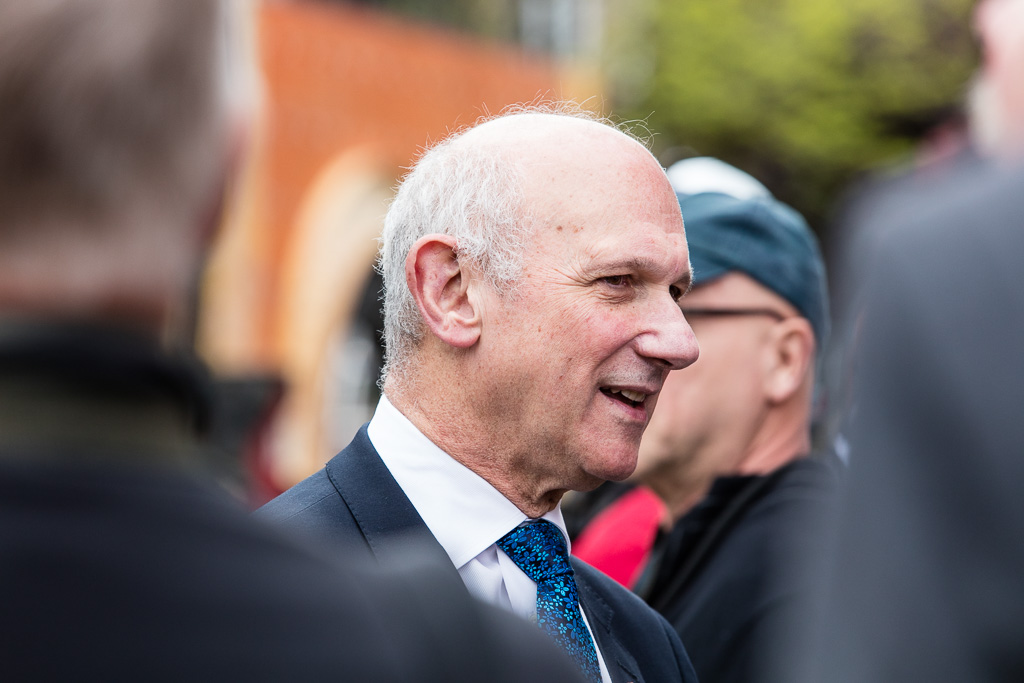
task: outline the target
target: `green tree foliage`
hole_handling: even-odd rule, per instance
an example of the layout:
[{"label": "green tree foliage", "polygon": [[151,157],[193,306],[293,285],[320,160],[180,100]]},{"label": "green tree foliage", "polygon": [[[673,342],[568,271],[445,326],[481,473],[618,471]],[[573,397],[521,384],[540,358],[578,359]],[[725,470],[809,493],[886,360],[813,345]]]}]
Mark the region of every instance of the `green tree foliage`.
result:
[{"label": "green tree foliage", "polygon": [[978,55],[970,27],[971,0],[655,0],[648,29],[654,65],[649,84],[633,102],[616,102],[616,112],[647,119],[657,151],[683,146],[698,154],[717,156],[757,175],[780,197],[820,222],[838,191],[856,172],[883,163],[909,151],[922,127],[962,98]]}]

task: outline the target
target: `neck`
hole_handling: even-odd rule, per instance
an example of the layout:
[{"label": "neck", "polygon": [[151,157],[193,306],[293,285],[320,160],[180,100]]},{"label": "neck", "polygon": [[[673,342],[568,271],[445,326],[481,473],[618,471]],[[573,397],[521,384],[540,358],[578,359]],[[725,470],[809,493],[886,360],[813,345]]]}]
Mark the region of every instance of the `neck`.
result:
[{"label": "neck", "polygon": [[758,475],[767,474],[798,458],[808,454],[810,449],[809,409],[797,409],[793,407],[789,410],[779,410],[769,413],[761,427],[750,444],[744,457],[740,460],[736,473],[740,475]]},{"label": "neck", "polygon": [[[706,497],[716,477],[765,475],[810,452],[810,439],[807,413],[801,416],[795,415],[785,420],[781,414],[769,414],[747,444],[729,452],[723,451],[712,454],[706,450],[689,458],[681,458],[672,462],[675,467],[669,467],[645,477],[645,483],[664,500],[673,525]],[[735,463],[718,471],[698,470],[694,463]],[[704,449],[710,448],[712,444],[705,444]]]},{"label": "neck", "polygon": [[106,230],[97,225],[92,231],[85,226],[40,224],[35,231],[39,237],[4,240],[0,253],[0,308],[12,312],[57,318],[99,321],[166,336],[169,327],[181,320],[199,264],[195,247],[186,242],[187,232],[149,223],[135,230],[114,226]]},{"label": "neck", "polygon": [[[465,401],[452,397],[460,395],[456,387],[444,393],[430,393],[420,389],[421,382],[407,374],[400,381],[389,377],[383,390],[391,404],[408,419],[417,429],[448,455],[481,477],[530,518],[539,518],[556,507],[567,490],[538,480],[533,454],[516,452],[509,448],[510,443],[497,443],[489,429],[479,424],[467,410]],[[422,386],[448,386],[440,383],[429,383]],[[422,396],[429,396],[429,400],[422,400]]]},{"label": "neck", "polygon": [[703,499],[711,485],[711,479],[698,476],[684,468],[670,469],[651,473],[646,479],[646,485],[653,490],[664,503],[668,514],[664,521],[664,526],[669,529],[680,519]]},{"label": "neck", "polygon": [[50,282],[41,282],[46,276],[40,272],[40,279],[30,282],[6,275],[0,275],[0,307],[7,315],[26,319],[79,321],[126,329],[145,336],[169,338],[173,333],[174,322],[181,320],[180,308],[170,304],[176,298],[164,290],[137,286],[106,286],[96,281],[72,282],[55,278]]}]

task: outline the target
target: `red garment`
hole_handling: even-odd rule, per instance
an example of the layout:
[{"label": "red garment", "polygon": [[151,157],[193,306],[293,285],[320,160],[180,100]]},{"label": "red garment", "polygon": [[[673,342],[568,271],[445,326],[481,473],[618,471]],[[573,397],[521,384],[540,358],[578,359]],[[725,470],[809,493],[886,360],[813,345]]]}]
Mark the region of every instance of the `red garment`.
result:
[{"label": "red garment", "polygon": [[593,519],[572,543],[572,553],[628,588],[632,588],[639,577],[649,557],[660,523],[668,514],[662,501],[647,487],[638,487],[616,500]]}]

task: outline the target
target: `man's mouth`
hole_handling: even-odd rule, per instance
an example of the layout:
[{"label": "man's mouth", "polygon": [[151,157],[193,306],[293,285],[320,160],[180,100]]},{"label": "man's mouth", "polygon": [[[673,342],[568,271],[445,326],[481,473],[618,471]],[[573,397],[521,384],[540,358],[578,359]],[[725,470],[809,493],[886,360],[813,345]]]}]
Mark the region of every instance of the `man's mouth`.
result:
[{"label": "man's mouth", "polygon": [[628,389],[623,389],[608,387],[603,387],[599,390],[610,398],[621,402],[631,407],[637,408],[641,406],[647,397],[647,394]]}]

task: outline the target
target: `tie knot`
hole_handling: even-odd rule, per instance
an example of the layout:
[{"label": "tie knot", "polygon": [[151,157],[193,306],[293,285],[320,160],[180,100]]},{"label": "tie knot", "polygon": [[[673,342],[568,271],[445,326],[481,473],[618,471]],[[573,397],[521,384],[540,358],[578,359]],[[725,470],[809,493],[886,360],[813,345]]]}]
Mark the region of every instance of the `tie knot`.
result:
[{"label": "tie knot", "polygon": [[557,526],[545,520],[526,521],[500,539],[497,544],[530,579],[537,583],[548,582],[573,573],[568,561],[568,553],[564,537]]}]

